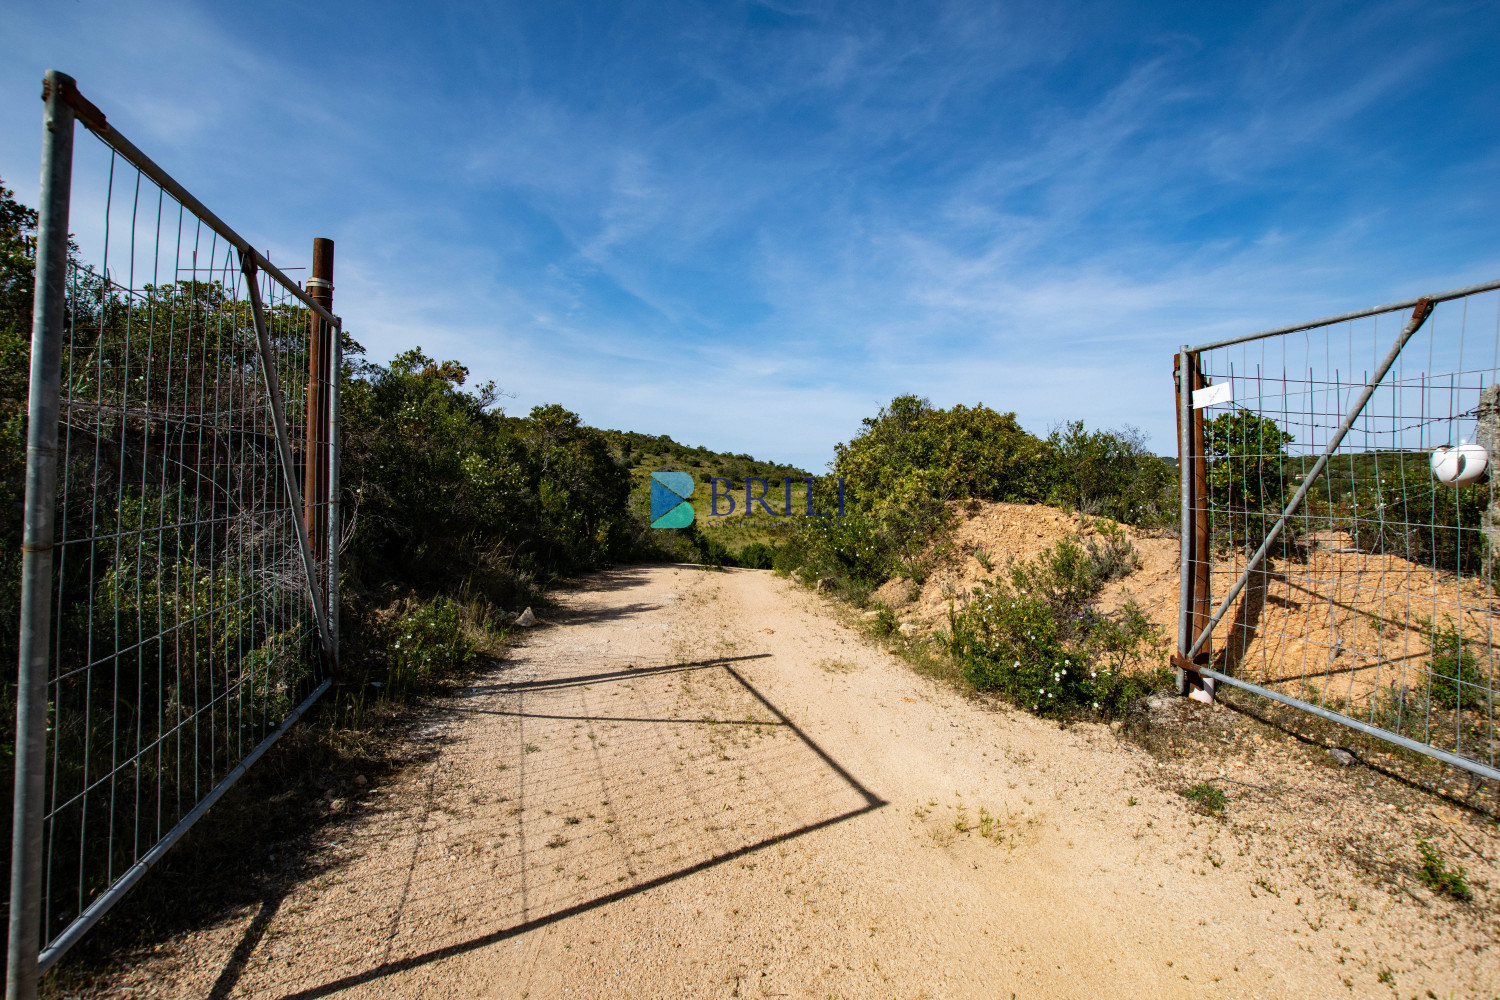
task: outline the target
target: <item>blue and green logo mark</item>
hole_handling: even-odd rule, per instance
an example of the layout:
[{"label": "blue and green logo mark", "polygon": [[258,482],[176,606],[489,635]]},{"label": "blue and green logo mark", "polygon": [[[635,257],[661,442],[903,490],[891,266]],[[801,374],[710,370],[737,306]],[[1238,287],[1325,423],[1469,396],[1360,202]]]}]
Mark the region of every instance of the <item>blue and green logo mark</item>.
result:
[{"label": "blue and green logo mark", "polygon": [[[689,499],[694,494],[695,484],[693,476],[687,473],[674,471],[654,471],[650,478],[650,522],[652,528],[684,528],[694,523],[695,512]],[[769,486],[766,478],[750,477],[744,480],[745,491],[743,517],[755,516],[755,503],[768,515],[779,516],[792,516],[792,478],[783,478],[785,498],[784,509],[778,512],[767,501]],[[733,515],[736,510],[736,498],[729,492],[720,492],[720,484],[732,490],[730,479],[714,477],[709,480],[710,492],[709,517],[724,517]],[[846,485],[843,476],[836,479],[837,511],[833,512],[815,510],[814,478],[801,479],[806,485],[806,513],[808,517],[846,516],[845,503]],[[720,510],[720,500],[728,501],[728,510]],[[752,492],[752,484],[760,485],[759,495]],[[825,501],[832,498],[820,493]]]},{"label": "blue and green logo mark", "polygon": [[651,473],[650,492],[650,506],[651,528],[683,528],[692,524],[695,516],[694,508],[689,500],[695,489],[695,479],[688,473],[669,471],[659,471]]}]

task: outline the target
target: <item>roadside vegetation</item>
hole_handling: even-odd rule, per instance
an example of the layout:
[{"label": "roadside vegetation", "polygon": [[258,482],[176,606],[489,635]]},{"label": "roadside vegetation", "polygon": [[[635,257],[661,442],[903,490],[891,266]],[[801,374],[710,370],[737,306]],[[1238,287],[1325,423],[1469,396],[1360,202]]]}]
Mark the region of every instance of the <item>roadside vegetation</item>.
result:
[{"label": "roadside vegetation", "polygon": [[1105,529],[1102,543],[1091,541],[1084,546],[1065,538],[1037,558],[1013,563],[1008,575],[995,578],[958,611],[950,601],[948,650],[973,688],[994,692],[1043,716],[1093,715],[1114,718],[1124,715],[1132,703],[1166,681],[1160,632],[1133,599],[1114,612],[1101,612],[1097,599],[1108,581],[1134,569],[1134,553],[1120,527]]},{"label": "roadside vegetation", "polygon": [[[866,611],[870,626],[920,666],[973,690],[996,694],[1030,711],[1053,717],[1119,717],[1137,697],[1165,683],[1161,635],[1133,602],[1106,614],[1098,604],[1105,585],[1134,571],[1139,559],[1120,524],[1146,529],[1174,527],[1178,502],[1175,464],[1151,454],[1142,435],[1133,429],[1089,431],[1080,421],[1066,424],[1042,439],[1022,429],[1013,413],[1000,413],[982,405],[941,410],[914,396],[902,396],[865,421],[860,433],[837,449],[832,476],[846,477],[847,518],[788,517],[778,527],[773,566]],[[969,501],[1042,503],[1094,517],[1097,539],[1065,539],[1033,559],[1001,565],[986,552],[975,555],[992,575],[976,593],[951,600],[947,631],[931,638],[907,635],[890,607],[870,604],[873,591],[895,577],[919,586],[951,552],[951,528]],[[819,480],[816,509],[828,509],[833,484]]]}]

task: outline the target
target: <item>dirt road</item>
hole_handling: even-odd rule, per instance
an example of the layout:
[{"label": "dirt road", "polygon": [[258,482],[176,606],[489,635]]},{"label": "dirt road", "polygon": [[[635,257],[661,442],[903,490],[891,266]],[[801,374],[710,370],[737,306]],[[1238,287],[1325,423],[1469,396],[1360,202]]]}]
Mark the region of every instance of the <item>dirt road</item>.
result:
[{"label": "dirt road", "polygon": [[1205,776],[1225,773],[1219,759],[1164,766],[1099,725],[1059,726],[972,703],[923,678],[832,618],[822,599],[761,571],[710,572],[659,567],[614,570],[562,595],[563,611],[526,636],[502,668],[439,710],[424,736],[438,747],[430,762],[370,795],[327,845],[327,875],[172,947],[169,995],[268,997],[1170,997],[1495,996],[1500,972],[1479,920],[1457,905],[1376,885],[1320,847],[1317,830],[1341,811],[1376,808],[1350,770],[1314,774],[1298,760],[1281,763],[1346,790],[1324,815],[1284,809],[1256,829],[1217,819],[1197,815],[1175,789],[1197,769]]}]

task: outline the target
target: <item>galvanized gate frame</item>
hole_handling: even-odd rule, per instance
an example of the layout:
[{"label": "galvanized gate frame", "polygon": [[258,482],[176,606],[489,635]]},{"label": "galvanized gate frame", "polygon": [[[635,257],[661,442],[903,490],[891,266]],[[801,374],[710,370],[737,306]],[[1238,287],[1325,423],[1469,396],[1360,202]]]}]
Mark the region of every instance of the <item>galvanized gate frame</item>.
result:
[{"label": "galvanized gate frame", "polygon": [[8,930],[7,1000],[33,1000],[40,976],[154,865],[165,853],[330,686],[333,678],[324,679],[287,717],[130,868],[76,918],[48,947],[42,949],[40,920],[49,672],[49,640],[56,498],[61,351],[64,337],[74,122],[79,122],[237,249],[252,305],[262,367],[278,443],[279,459],[293,512],[305,510],[293,463],[282,398],[257,279],[262,270],[333,331],[323,369],[331,373],[327,441],[331,449],[327,581],[321,587],[303,516],[295,516],[306,594],[315,614],[321,654],[336,677],[338,574],[337,436],[341,319],[290,279],[113,127],[99,109],[80,94],[72,77],[48,70],[44,82],[44,138],[35,267],[36,275],[28,411],[28,432],[23,543],[10,920]]},{"label": "galvanized gate frame", "polygon": [[[1500,770],[1208,667],[1211,638],[1214,630],[1264,560],[1289,518],[1296,512],[1408,342],[1429,317],[1438,303],[1500,288],[1499,280],[1242,336],[1191,346],[1183,344],[1176,357],[1182,536],[1178,645],[1171,664],[1177,669],[1179,693],[1192,693],[1205,700],[1212,699],[1214,682],[1226,683],[1496,781],[1500,779]],[[1205,503],[1207,476],[1203,421],[1198,408],[1192,405],[1192,392],[1205,384],[1197,359],[1203,351],[1399,310],[1412,308],[1412,315],[1260,545],[1212,615],[1204,615],[1209,602],[1207,548],[1210,543]]]}]

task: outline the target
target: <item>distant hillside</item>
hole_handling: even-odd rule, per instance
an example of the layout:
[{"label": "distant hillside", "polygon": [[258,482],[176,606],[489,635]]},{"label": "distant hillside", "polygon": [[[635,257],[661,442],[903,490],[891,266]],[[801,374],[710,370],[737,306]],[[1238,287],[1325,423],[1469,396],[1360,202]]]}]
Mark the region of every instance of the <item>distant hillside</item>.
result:
[{"label": "distant hillside", "polygon": [[[764,479],[773,509],[785,507],[785,479],[795,480],[790,491],[794,510],[803,503],[807,487],[800,481],[810,474],[796,466],[760,460],[749,455],[710,451],[707,447],[682,445],[666,435],[653,436],[637,432],[609,430],[601,432],[629,470],[633,480],[629,504],[641,520],[649,520],[649,480],[653,471],[679,471],[691,474],[700,484],[691,500],[698,516],[691,533],[695,546],[683,558],[769,568],[777,518],[762,516],[749,520],[743,517],[745,480],[752,478]],[[734,503],[721,499],[720,513],[734,512],[732,517],[710,517],[711,492],[705,484],[714,477],[731,480]],[[664,545],[671,545],[678,531],[653,532]]]},{"label": "distant hillside", "polygon": [[749,455],[712,451],[703,446],[691,446],[680,444],[667,435],[654,436],[632,431],[606,430],[602,432],[627,466],[643,475],[656,471],[686,471],[703,483],[714,477],[723,477],[739,482],[752,476],[779,482],[783,477],[806,478],[809,473],[795,466],[759,460]]}]

